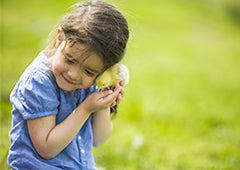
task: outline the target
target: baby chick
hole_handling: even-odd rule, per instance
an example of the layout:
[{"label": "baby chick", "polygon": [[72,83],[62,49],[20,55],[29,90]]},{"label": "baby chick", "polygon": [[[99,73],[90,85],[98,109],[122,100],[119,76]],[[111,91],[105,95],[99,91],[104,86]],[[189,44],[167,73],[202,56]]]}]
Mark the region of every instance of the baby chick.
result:
[{"label": "baby chick", "polygon": [[107,87],[112,90],[114,89],[114,84],[118,82],[123,81],[123,85],[127,85],[129,80],[129,72],[127,68],[124,64],[118,63],[108,69],[101,75],[97,78],[96,82],[98,87],[98,91],[102,89],[103,88]]}]

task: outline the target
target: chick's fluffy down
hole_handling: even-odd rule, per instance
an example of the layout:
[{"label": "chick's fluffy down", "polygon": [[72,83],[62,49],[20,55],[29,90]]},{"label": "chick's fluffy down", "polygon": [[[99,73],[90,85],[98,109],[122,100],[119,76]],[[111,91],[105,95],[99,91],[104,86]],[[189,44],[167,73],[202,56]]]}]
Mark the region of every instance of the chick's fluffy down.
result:
[{"label": "chick's fluffy down", "polygon": [[123,81],[123,85],[127,85],[129,80],[129,73],[128,69],[124,64],[118,63],[108,69],[101,75],[97,78],[96,82],[98,87],[98,90],[102,89],[102,88],[114,86],[114,84],[118,82]]}]

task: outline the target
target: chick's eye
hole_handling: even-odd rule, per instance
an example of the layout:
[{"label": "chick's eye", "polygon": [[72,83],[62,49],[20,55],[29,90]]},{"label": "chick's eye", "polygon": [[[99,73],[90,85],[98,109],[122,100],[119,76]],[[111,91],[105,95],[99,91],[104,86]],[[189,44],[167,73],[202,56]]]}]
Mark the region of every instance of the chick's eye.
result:
[{"label": "chick's eye", "polygon": [[103,82],[102,83],[103,86],[107,85],[107,82],[105,81]]}]

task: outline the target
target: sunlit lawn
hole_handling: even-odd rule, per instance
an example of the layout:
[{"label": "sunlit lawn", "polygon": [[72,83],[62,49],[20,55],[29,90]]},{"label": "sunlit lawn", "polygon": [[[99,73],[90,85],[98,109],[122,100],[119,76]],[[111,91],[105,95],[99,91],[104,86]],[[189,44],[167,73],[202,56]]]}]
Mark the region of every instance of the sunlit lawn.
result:
[{"label": "sunlit lawn", "polygon": [[[240,5],[229,3],[235,1],[193,0],[153,0],[147,1],[122,0],[114,1],[128,18],[131,30],[131,37],[126,56],[123,61],[130,69],[130,84],[125,88],[126,94],[120,106],[118,115],[114,120],[114,130],[110,138],[101,146],[94,149],[94,153],[97,167],[104,169],[125,169],[129,170],[138,169],[189,170],[195,169],[208,170],[235,170],[240,168],[240,107],[239,103],[240,97]],[[31,1],[3,0],[1,6],[2,13],[1,22],[1,54],[0,70],[1,89],[0,118],[1,127],[0,142],[0,154],[1,166],[6,169],[7,165],[4,159],[9,146],[8,132],[11,125],[11,106],[8,102],[9,93],[25,68],[44,47],[47,35],[56,22],[57,18],[72,1],[59,1],[53,0]]]}]

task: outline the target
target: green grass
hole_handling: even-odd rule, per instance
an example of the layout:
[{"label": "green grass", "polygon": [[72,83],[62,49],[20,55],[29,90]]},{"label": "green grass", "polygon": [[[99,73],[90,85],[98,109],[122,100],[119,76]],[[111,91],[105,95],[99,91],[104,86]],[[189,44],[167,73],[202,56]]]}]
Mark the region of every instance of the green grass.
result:
[{"label": "green grass", "polygon": [[[123,0],[119,1],[111,1],[123,10],[128,19],[131,30],[131,35],[126,56],[123,61],[130,69],[130,84],[125,88],[126,95],[120,106],[118,115],[114,121],[114,130],[110,138],[101,146],[93,149],[97,167],[104,169],[125,170],[144,169],[185,170],[235,170],[240,168],[240,108],[239,104],[240,98],[240,47],[240,3],[236,0],[171,0],[167,1],[161,0],[140,1],[132,0]],[[1,52],[0,73],[1,89],[0,112],[0,158],[3,169],[7,169],[7,165],[4,159],[9,146],[8,134],[11,124],[11,106],[8,101],[9,93],[25,68],[44,47],[47,36],[57,19],[73,1],[60,1],[52,0],[32,1],[2,0],[1,5]]]}]

